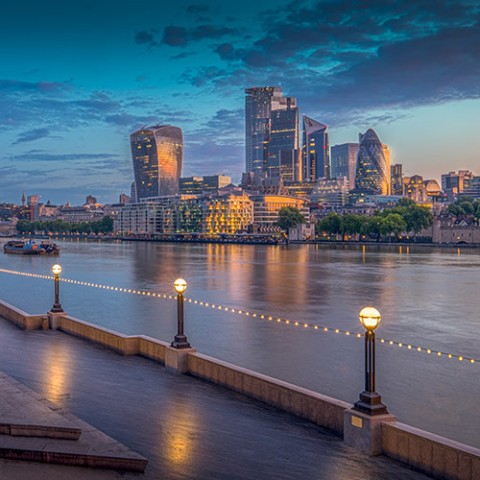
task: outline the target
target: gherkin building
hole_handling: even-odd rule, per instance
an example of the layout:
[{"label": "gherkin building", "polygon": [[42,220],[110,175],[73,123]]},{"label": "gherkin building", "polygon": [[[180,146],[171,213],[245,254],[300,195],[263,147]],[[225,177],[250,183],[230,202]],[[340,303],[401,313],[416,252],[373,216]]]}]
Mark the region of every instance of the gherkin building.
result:
[{"label": "gherkin building", "polygon": [[390,195],[390,161],[388,147],[381,142],[373,129],[368,129],[364,135],[360,134],[360,143],[357,158],[355,180],[355,190],[359,193],[370,195]]}]

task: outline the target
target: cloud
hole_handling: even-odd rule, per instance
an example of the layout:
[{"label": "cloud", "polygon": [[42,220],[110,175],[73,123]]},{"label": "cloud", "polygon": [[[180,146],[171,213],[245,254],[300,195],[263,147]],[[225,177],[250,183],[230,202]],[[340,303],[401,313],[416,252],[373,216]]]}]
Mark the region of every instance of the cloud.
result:
[{"label": "cloud", "polygon": [[283,11],[272,10],[260,16],[263,20],[263,33],[252,41],[245,38],[219,43],[211,47],[222,63],[213,66],[192,68],[184,72],[181,80],[199,88],[215,88],[217,92],[259,84],[282,86],[286,94],[297,96],[299,103],[341,120],[364,118],[367,110],[388,109],[387,118],[398,117],[392,110],[462,99],[474,99],[480,97],[480,9],[477,4],[467,1],[432,3],[428,0],[411,3],[399,0],[370,2],[370,8],[364,9],[348,0],[327,0],[320,2],[292,2]]},{"label": "cloud", "polygon": [[35,129],[24,132],[19,134],[18,138],[13,144],[17,144],[29,142],[44,138],[48,136],[50,132],[47,128],[37,128],[39,129]]},{"label": "cloud", "polygon": [[45,81],[35,82],[29,82],[17,80],[4,79],[0,79],[0,91],[5,92],[16,93],[29,92],[50,93],[54,93],[63,90],[67,89],[67,84],[60,82],[49,82]]},{"label": "cloud", "polygon": [[136,32],[135,37],[134,36],[135,43],[142,45],[143,44],[147,45],[151,47],[154,47],[159,45],[155,39],[155,30],[148,30],[150,31],[144,30],[146,31],[142,31]]},{"label": "cloud", "polygon": [[10,160],[17,161],[26,161],[33,162],[37,161],[48,162],[65,162],[71,160],[91,160],[114,159],[119,157],[119,155],[110,153],[76,153],[54,154],[48,153],[41,150],[31,150],[24,153],[10,156]]}]

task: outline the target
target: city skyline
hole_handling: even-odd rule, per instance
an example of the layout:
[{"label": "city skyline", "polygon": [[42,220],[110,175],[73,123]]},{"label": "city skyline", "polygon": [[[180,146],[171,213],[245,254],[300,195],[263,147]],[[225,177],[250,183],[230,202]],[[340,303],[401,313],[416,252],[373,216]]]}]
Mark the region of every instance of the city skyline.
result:
[{"label": "city skyline", "polygon": [[172,5],[150,4],[147,15],[133,0],[95,2],[80,0],[67,4],[53,0],[47,5],[27,0],[21,10],[11,3],[4,5],[0,28],[2,59],[0,75],[0,182],[3,201],[19,202],[22,193],[42,195],[42,201],[81,203],[87,194],[95,195],[102,203],[115,202],[120,192],[128,193],[133,179],[129,135],[147,125],[170,124],[183,129],[185,146],[183,176],[227,174],[237,183],[245,167],[245,87],[280,86],[286,96],[296,97],[300,112],[329,125],[330,146],[356,142],[359,133],[372,128],[392,152],[392,163],[402,163],[405,176],[417,174],[439,180],[442,173],[462,169],[478,170],[480,144],[475,131],[480,103],[479,5],[466,1],[441,3],[399,1],[355,11],[350,2],[264,1],[261,6],[250,1],[229,5],[219,1],[193,3],[180,1]]}]

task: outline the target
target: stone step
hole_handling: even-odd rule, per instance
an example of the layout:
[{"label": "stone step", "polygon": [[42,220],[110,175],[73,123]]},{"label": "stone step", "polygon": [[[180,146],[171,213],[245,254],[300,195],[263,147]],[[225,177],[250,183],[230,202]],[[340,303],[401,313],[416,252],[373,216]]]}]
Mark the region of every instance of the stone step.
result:
[{"label": "stone step", "polygon": [[0,435],[54,438],[63,439],[78,440],[81,434],[81,430],[57,412],[58,408],[44,397],[34,392],[0,371]]},{"label": "stone step", "polygon": [[97,468],[143,472],[147,464],[147,459],[90,425],[55,405],[5,374],[0,373],[0,417],[2,421],[0,430],[0,454],[1,458]]}]

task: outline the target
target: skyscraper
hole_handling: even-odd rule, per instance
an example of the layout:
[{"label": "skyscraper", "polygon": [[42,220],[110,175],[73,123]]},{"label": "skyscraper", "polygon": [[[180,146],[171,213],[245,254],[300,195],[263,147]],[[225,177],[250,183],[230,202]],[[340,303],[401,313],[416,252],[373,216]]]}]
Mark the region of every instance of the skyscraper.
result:
[{"label": "skyscraper", "polygon": [[270,136],[268,146],[266,168],[268,176],[281,176],[283,180],[293,181],[297,178],[298,162],[299,134],[299,111],[294,97],[276,97],[272,103],[272,109],[270,117]]},{"label": "skyscraper", "polygon": [[403,195],[403,169],[402,164],[395,164],[391,166],[391,195]]},{"label": "skyscraper", "polygon": [[359,193],[371,195],[390,195],[390,154],[387,146],[382,144],[377,135],[373,129],[368,129],[365,134],[359,134],[360,143],[357,158],[355,181],[355,190]]},{"label": "skyscraper", "polygon": [[179,180],[181,175],[183,156],[183,138],[181,129],[175,126],[165,125],[145,128],[132,133],[130,137],[135,183],[135,190],[137,202],[145,198],[179,194]]},{"label": "skyscraper", "polygon": [[308,181],[314,181],[320,178],[330,178],[330,159],[329,142],[327,130],[327,126],[305,115],[303,117],[303,126],[304,130],[303,137],[303,180]]},{"label": "skyscraper", "polygon": [[344,144],[332,146],[331,151],[331,178],[338,178],[347,177],[349,183],[350,189],[355,189],[355,171],[359,146],[359,143],[348,143]]},{"label": "skyscraper", "polygon": [[246,163],[246,172],[250,172],[280,176],[282,172],[290,177],[298,178],[299,118],[298,108],[294,97],[284,97],[280,87],[256,87],[246,89],[245,127]]}]

